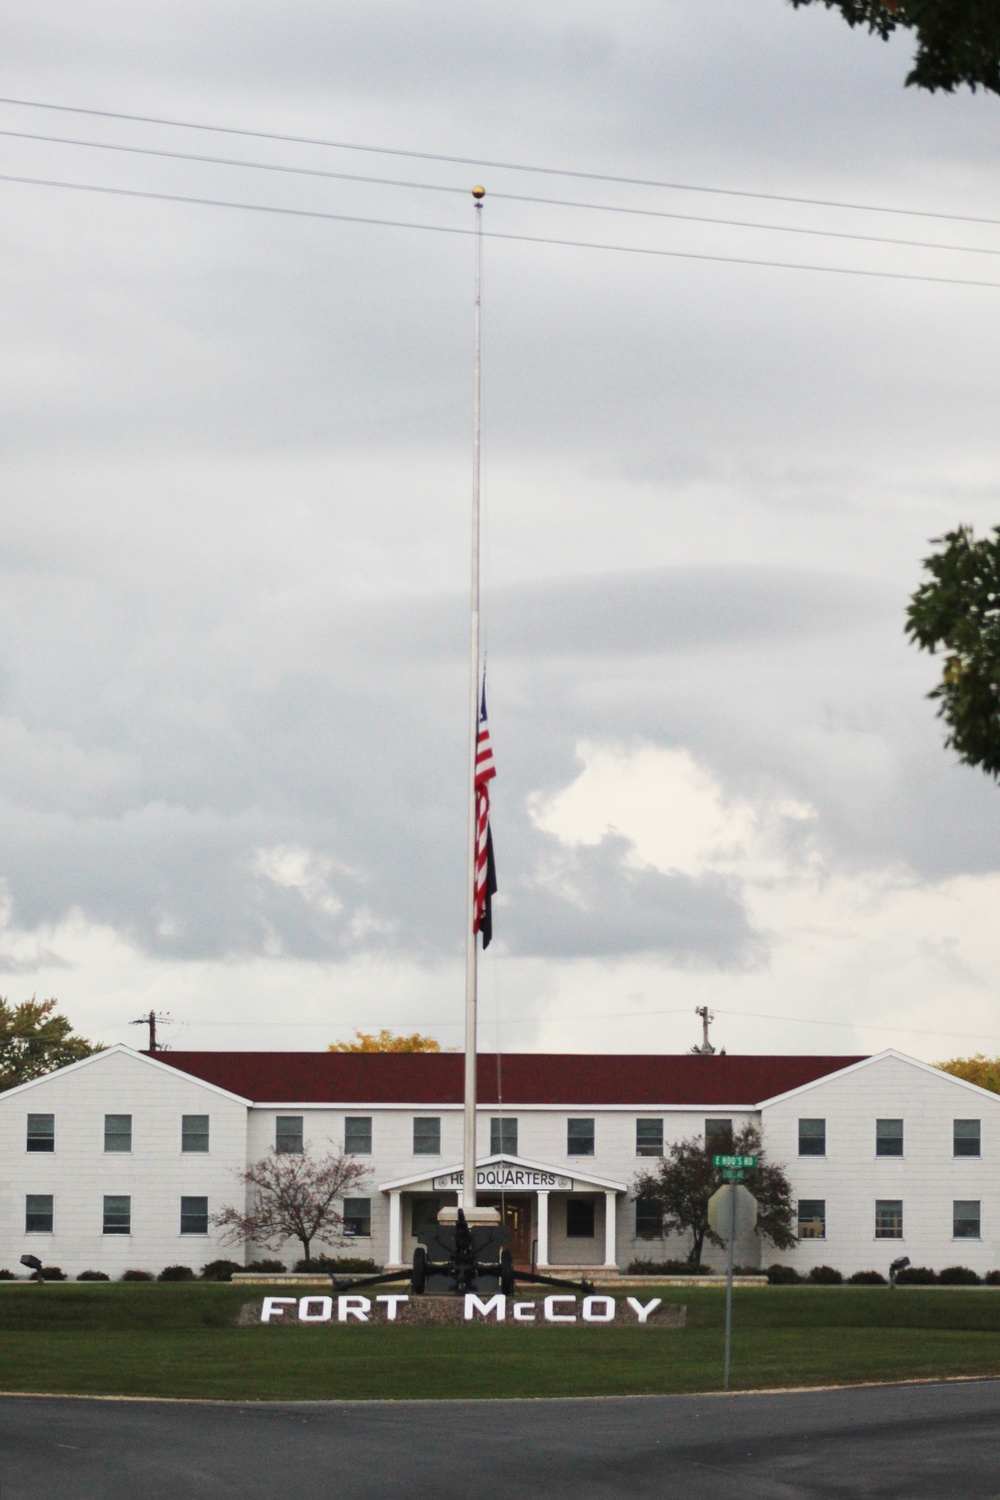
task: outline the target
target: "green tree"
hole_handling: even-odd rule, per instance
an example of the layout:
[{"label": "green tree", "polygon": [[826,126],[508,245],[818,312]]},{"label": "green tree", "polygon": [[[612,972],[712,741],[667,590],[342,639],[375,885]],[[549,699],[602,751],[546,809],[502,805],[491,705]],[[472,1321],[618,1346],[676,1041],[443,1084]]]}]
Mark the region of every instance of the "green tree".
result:
[{"label": "green tree", "polygon": [[963,762],[978,767],[993,777],[1000,777],[1000,526],[990,535],[977,540],[968,525],[935,539],[941,548],[923,561],[929,577],[913,594],[907,613],[906,633],[924,650],[945,652],[941,681],[928,696],[939,703],[938,713],[948,727],[946,745],[956,751]]},{"label": "green tree", "polygon": [[[708,1201],[724,1181],[722,1169],[712,1166],[712,1157],[699,1137],[675,1143],[653,1171],[638,1175],[633,1185],[634,1197],[659,1209],[664,1233],[690,1234],[693,1239],[687,1261],[694,1267],[700,1265],[705,1242],[721,1246],[724,1242],[708,1225]],[[798,1245],[790,1183],[782,1167],[767,1162],[759,1131],[749,1124],[734,1136],[732,1153],[757,1156],[758,1166],[746,1174],[745,1185],[758,1201],[757,1233],[782,1250]]]},{"label": "green tree", "polygon": [[70,1020],[54,1012],[58,1001],[51,999],[39,1002],[34,998],[14,1006],[0,996],[0,1092],[9,1089],[103,1050],[103,1046],[73,1035]]},{"label": "green tree", "polygon": [[885,40],[898,28],[915,33],[917,44],[913,66],[904,82],[931,91],[952,91],[965,84],[974,92],[979,87],[1000,94],[1000,7],[995,0],[790,0],[795,8],[817,2],[840,11],[851,27],[862,26]]},{"label": "green tree", "polygon": [[355,1040],[350,1042],[338,1042],[328,1046],[328,1051],[343,1053],[440,1053],[442,1049],[439,1042],[434,1038],[416,1033],[399,1036],[386,1028],[376,1033],[355,1032]]},{"label": "green tree", "polygon": [[980,1052],[971,1057],[956,1058],[937,1064],[940,1069],[959,1078],[1000,1094],[1000,1058],[989,1058]]}]

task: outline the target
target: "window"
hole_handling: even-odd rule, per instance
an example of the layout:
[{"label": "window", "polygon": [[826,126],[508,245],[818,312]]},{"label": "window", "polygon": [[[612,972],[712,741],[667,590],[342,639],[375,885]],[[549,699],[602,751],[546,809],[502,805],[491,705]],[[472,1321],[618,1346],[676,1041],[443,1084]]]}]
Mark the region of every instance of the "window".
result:
[{"label": "window", "polygon": [[371,1198],[352,1198],[344,1200],[343,1211],[343,1232],[345,1237],[358,1238],[371,1238]]},{"label": "window", "polygon": [[594,1199],[587,1197],[575,1198],[571,1197],[566,1200],[566,1238],[593,1238],[595,1233],[595,1210]]},{"label": "window", "polygon": [[798,1204],[797,1225],[799,1239],[825,1239],[826,1235],[825,1200],[809,1200],[799,1199]]},{"label": "window", "polygon": [[567,1154],[571,1156],[593,1156],[595,1152],[595,1123],[593,1118],[568,1119],[567,1144]]},{"label": "window", "polygon": [[979,1239],[981,1235],[981,1206],[980,1201],[955,1200],[953,1204],[953,1238],[962,1238]]},{"label": "window", "polygon": [[430,1155],[440,1155],[440,1117],[416,1117],[413,1123],[413,1154]]},{"label": "window", "polygon": [[876,1123],[876,1155],[903,1157],[903,1119],[878,1119]]},{"label": "window", "polygon": [[28,1152],[53,1152],[55,1132],[53,1114],[29,1114],[27,1115],[26,1148]]},{"label": "window", "polygon": [[25,1233],[53,1233],[54,1200],[52,1195],[28,1194],[25,1200]]},{"label": "window", "polygon": [[903,1204],[901,1200],[876,1200],[875,1211],[875,1239],[903,1239]]},{"label": "window", "polygon": [[953,1123],[953,1156],[981,1157],[981,1123],[979,1119],[955,1119]]},{"label": "window", "polygon": [[635,1204],[635,1230],[636,1238],[643,1239],[652,1239],[659,1238],[662,1233],[662,1212],[658,1205],[647,1199],[637,1198]]},{"label": "window", "polygon": [[707,1119],[705,1123],[705,1147],[707,1155],[722,1154],[731,1154],[733,1149],[733,1136],[732,1119]]},{"label": "window", "polygon": [[492,1155],[503,1154],[516,1156],[518,1149],[518,1123],[516,1118],[500,1117],[491,1119],[490,1142],[490,1151]]},{"label": "window", "polygon": [[180,1202],[180,1234],[185,1235],[208,1235],[208,1197],[190,1196],[182,1196]]},{"label": "window", "polygon": [[301,1154],[303,1150],[303,1116],[277,1116],[276,1121],[276,1142],[275,1149],[280,1154]]},{"label": "window", "polygon": [[131,1200],[129,1196],[109,1196],[105,1195],[103,1201],[103,1234],[131,1234]]},{"label": "window", "polygon": [[345,1122],[345,1153],[355,1155],[370,1155],[372,1151],[372,1117],[346,1117]]},{"label": "window", "polygon": [[182,1153],[209,1153],[209,1115],[182,1115]]},{"label": "window", "polygon": [[422,1229],[437,1226],[437,1216],[441,1206],[441,1198],[429,1196],[417,1196],[412,1199],[411,1214],[411,1227],[413,1236],[417,1237]]},{"label": "window", "polygon": [[798,1152],[800,1156],[826,1156],[826,1119],[800,1118],[798,1124]]},{"label": "window", "polygon": [[104,1118],[104,1152],[130,1153],[132,1148],[132,1116],[128,1114],[106,1114]]},{"label": "window", "polygon": [[637,1119],[636,1124],[636,1156],[663,1156],[663,1119]]}]

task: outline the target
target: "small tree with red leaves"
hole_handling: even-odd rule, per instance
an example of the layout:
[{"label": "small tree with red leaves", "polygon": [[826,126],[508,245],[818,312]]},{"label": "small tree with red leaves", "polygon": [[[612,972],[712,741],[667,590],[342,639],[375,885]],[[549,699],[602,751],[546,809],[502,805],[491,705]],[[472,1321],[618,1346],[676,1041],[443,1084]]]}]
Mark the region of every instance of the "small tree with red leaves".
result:
[{"label": "small tree with red leaves", "polygon": [[318,1156],[307,1145],[299,1152],[272,1151],[237,1174],[247,1189],[247,1208],[226,1207],[213,1217],[213,1225],[223,1231],[222,1239],[229,1243],[256,1244],[262,1248],[276,1250],[291,1238],[302,1243],[306,1266],[310,1264],[310,1250],[313,1239],[330,1240],[337,1236],[344,1219],[336,1204],[367,1184],[370,1170],[362,1163],[337,1148]]}]

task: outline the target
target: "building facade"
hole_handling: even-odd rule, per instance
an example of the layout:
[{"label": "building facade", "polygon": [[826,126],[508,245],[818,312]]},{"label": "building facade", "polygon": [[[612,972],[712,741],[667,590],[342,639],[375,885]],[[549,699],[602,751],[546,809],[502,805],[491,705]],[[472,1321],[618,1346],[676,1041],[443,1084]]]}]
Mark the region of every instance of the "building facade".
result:
[{"label": "building facade", "polygon": [[[1000,1097],[891,1050],[874,1057],[599,1056],[520,1054],[480,1058],[477,1187],[479,1200],[502,1208],[517,1263],[545,1268],[625,1270],[631,1262],[682,1258],[690,1248],[683,1238],[667,1237],[634,1192],[634,1181],[678,1141],[696,1139],[722,1151],[746,1123],[759,1128],[769,1159],[784,1166],[792,1183],[799,1235],[797,1247],[781,1254],[752,1236],[735,1247],[738,1263],[882,1271],[900,1255],[936,1269],[961,1263],[981,1273],[1000,1266],[1000,1201],[991,1168],[1000,1153]],[[189,1053],[143,1054],[118,1046],[0,1095],[0,1266],[15,1269],[23,1252],[74,1275],[87,1268],[120,1274],[245,1256],[222,1239],[212,1220],[222,1207],[243,1201],[239,1171],[271,1151],[342,1148],[367,1167],[367,1179],[343,1205],[341,1233],[312,1251],[369,1257],[388,1267],[409,1265],[420,1228],[458,1198],[462,1183],[462,1058],[455,1054]],[[302,1251],[292,1242],[278,1253],[291,1266]],[[706,1259],[722,1265],[722,1253],[708,1249]]]}]

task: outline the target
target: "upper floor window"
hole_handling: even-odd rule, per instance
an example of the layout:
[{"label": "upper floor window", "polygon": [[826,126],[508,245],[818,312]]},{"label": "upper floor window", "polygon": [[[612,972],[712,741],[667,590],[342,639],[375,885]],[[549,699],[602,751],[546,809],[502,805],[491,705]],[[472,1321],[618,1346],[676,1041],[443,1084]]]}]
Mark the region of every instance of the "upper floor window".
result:
[{"label": "upper floor window", "polygon": [[413,1154],[439,1155],[441,1148],[441,1124],[440,1117],[416,1117],[413,1122]]},{"label": "upper floor window", "polygon": [[595,1233],[595,1205],[592,1197],[571,1197],[566,1199],[566,1230],[567,1238],[593,1238]]},{"label": "upper floor window", "polygon": [[275,1148],[279,1154],[301,1154],[303,1150],[303,1116],[276,1116],[276,1125]]},{"label": "upper floor window", "polygon": [[904,1124],[902,1119],[895,1118],[891,1119],[878,1119],[876,1123],[876,1156],[903,1156]]},{"label": "upper floor window", "polygon": [[27,1117],[26,1148],[28,1152],[45,1152],[50,1153],[54,1151],[55,1131],[54,1114],[33,1114],[29,1113]]},{"label": "upper floor window", "polygon": [[981,1235],[981,1206],[980,1201],[956,1200],[953,1204],[953,1237],[958,1238],[966,1238],[979,1239]]},{"label": "upper floor window", "polygon": [[567,1154],[571,1156],[593,1156],[595,1152],[595,1122],[593,1118],[570,1118],[567,1124]]},{"label": "upper floor window", "polygon": [[25,1199],[25,1233],[53,1233],[54,1200],[52,1195],[28,1194]]},{"label": "upper floor window", "polygon": [[826,1156],[826,1119],[812,1118],[800,1118],[798,1124],[798,1152],[800,1156]]},{"label": "upper floor window", "polygon": [[132,1116],[128,1114],[106,1114],[104,1118],[104,1152],[118,1152],[127,1153],[132,1151]]},{"label": "upper floor window", "polygon": [[105,1195],[103,1199],[103,1234],[131,1234],[131,1200],[130,1196],[112,1195]]},{"label": "upper floor window", "polygon": [[182,1115],[182,1153],[209,1153],[209,1115]]},{"label": "upper floor window", "polygon": [[981,1123],[979,1119],[955,1119],[953,1123],[953,1152],[954,1156],[981,1157]]},{"label": "upper floor window", "polygon": [[503,1154],[516,1156],[518,1151],[518,1122],[516,1118],[503,1117],[491,1118],[490,1127],[490,1151],[491,1155]]},{"label": "upper floor window", "polygon": [[797,1230],[799,1239],[826,1239],[826,1223],[825,1200],[811,1200],[799,1199],[797,1207]]},{"label": "upper floor window", "polygon": [[637,1119],[636,1124],[636,1156],[662,1156],[664,1132],[662,1119]]},{"label": "upper floor window", "polygon": [[345,1153],[353,1155],[370,1155],[372,1151],[372,1117],[345,1117]]},{"label": "upper floor window", "polygon": [[733,1127],[731,1119],[719,1118],[705,1120],[705,1152],[710,1156],[717,1154],[731,1154],[733,1147]]},{"label": "upper floor window", "polygon": [[200,1196],[182,1196],[180,1202],[180,1234],[185,1235],[208,1235],[208,1198]]},{"label": "upper floor window", "polygon": [[349,1198],[344,1200],[343,1209],[343,1233],[345,1237],[356,1238],[371,1238],[371,1198]]}]

